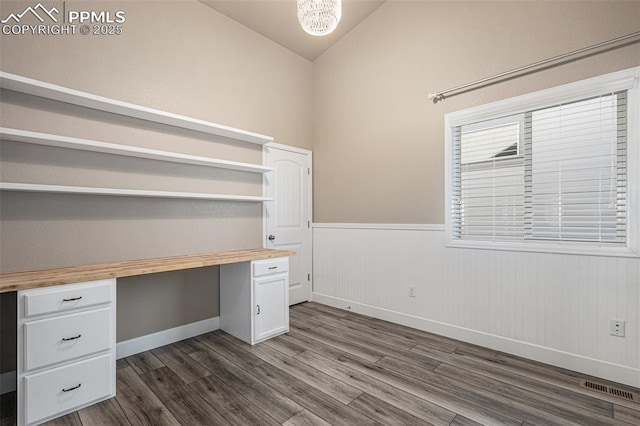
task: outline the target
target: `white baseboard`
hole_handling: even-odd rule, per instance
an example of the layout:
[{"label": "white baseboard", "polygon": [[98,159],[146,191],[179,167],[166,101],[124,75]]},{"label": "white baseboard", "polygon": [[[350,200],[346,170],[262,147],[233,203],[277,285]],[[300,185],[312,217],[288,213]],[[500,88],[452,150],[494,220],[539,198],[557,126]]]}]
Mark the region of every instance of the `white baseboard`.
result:
[{"label": "white baseboard", "polygon": [[204,320],[165,330],[136,338],[120,342],[116,344],[116,359],[127,357],[139,353],[169,344],[220,329],[220,321],[219,317],[215,317]]},{"label": "white baseboard", "polygon": [[313,293],[312,300],[319,303],[354,312],[425,331],[529,359],[594,376],[635,387],[640,387],[640,369],[633,368],[562,351],[465,328],[403,313],[321,294]]},{"label": "white baseboard", "polygon": [[0,374],[0,395],[11,392],[16,390],[16,371],[11,371]]}]

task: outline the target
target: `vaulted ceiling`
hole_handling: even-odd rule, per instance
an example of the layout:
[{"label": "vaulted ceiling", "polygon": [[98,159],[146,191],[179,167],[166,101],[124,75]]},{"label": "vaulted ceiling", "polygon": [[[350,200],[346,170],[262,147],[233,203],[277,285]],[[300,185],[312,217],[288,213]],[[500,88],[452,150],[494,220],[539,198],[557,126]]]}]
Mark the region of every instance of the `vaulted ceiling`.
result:
[{"label": "vaulted ceiling", "polygon": [[342,18],[336,30],[332,34],[321,37],[314,37],[304,32],[297,21],[296,0],[198,0],[202,3],[255,31],[301,56],[313,61],[342,37],[358,25],[379,7],[383,4],[385,0],[342,0]]}]

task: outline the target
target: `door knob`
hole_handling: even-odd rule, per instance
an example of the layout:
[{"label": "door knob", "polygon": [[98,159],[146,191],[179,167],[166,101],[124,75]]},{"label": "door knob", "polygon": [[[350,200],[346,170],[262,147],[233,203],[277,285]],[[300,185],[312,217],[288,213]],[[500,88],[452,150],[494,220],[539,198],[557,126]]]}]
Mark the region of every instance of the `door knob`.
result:
[{"label": "door knob", "polygon": [[272,241],[276,239],[277,238],[273,235],[269,235],[268,238],[269,241]]}]

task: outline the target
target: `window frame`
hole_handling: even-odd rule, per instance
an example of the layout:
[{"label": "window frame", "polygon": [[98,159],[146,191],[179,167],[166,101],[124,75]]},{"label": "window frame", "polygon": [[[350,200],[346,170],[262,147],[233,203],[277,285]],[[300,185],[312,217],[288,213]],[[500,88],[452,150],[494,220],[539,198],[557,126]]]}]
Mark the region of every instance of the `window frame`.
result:
[{"label": "window frame", "polygon": [[[451,247],[553,253],[629,257],[640,257],[638,250],[638,235],[640,223],[638,212],[640,193],[640,66],[603,75],[487,104],[445,114],[444,122],[445,130],[445,214],[446,246]],[[612,247],[590,243],[558,242],[508,242],[460,239],[453,237],[452,220],[453,144],[452,132],[455,127],[524,113],[528,111],[551,107],[561,103],[566,103],[627,89],[628,112],[627,147],[627,205],[626,246]]]}]

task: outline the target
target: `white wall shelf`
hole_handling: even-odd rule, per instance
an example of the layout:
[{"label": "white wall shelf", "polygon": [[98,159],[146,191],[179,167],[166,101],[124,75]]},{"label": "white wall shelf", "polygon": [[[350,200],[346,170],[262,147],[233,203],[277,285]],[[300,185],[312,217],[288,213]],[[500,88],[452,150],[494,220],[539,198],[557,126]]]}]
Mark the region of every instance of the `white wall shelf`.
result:
[{"label": "white wall shelf", "polygon": [[69,137],[0,127],[0,137],[4,140],[41,145],[110,154],[131,157],[186,164],[256,173],[265,173],[273,169],[260,165],[178,153],[118,144]]},{"label": "white wall shelf", "polygon": [[49,185],[21,183],[0,182],[0,190],[5,191],[34,192],[67,194],[90,195],[122,196],[133,197],[167,198],[182,199],[216,200],[221,201],[258,202],[272,201],[272,199],[266,197],[258,196],[232,195],[203,193],[181,192],[131,189],[92,187]]},{"label": "white wall shelf", "polygon": [[262,145],[273,141],[272,137],[251,132],[198,119],[158,110],[96,95],[4,72],[0,72],[0,87],[5,89],[97,110],[181,128],[212,135],[221,136],[239,141]]}]

